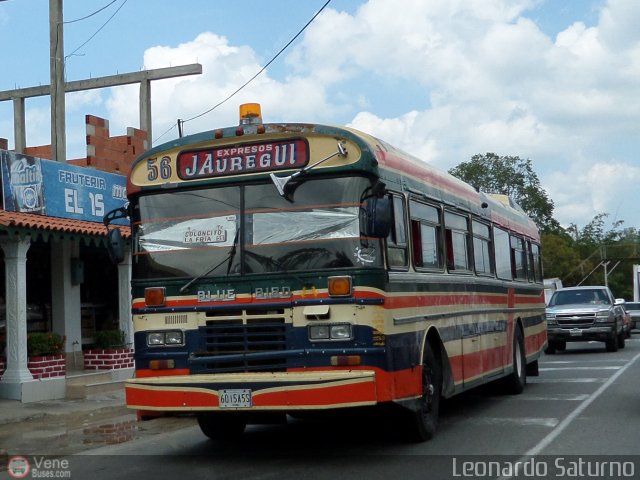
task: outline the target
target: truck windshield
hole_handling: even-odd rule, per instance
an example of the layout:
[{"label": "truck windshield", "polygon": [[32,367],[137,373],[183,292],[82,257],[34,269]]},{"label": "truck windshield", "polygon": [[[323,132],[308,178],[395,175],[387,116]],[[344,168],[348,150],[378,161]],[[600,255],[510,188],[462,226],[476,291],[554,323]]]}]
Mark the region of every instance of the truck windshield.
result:
[{"label": "truck windshield", "polygon": [[551,300],[549,306],[579,304],[610,304],[610,301],[604,291],[597,289],[584,289],[582,290],[556,291]]},{"label": "truck windshield", "polygon": [[200,189],[141,196],[134,210],[134,243],[133,276],[138,279],[176,277],[193,277],[201,275],[235,275],[285,271],[299,271],[322,270],[359,267],[381,267],[382,261],[378,240],[360,239],[359,208],[363,192],[370,187],[370,181],[362,177],[307,180],[296,189],[293,203],[281,197],[271,183]]}]

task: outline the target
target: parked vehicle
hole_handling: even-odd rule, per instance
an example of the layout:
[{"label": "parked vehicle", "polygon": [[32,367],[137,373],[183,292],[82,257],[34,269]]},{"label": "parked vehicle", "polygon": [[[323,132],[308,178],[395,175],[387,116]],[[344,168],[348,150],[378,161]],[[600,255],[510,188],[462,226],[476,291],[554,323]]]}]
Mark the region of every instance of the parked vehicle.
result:
[{"label": "parked vehicle", "polygon": [[640,328],[640,302],[626,302],[625,307],[631,318],[631,328],[636,329]]},{"label": "parked vehicle", "polygon": [[547,353],[552,354],[556,352],[565,350],[567,342],[586,341],[601,341],[605,343],[607,351],[613,352],[625,347],[625,337],[624,324],[625,310],[623,306],[623,301],[616,301],[608,287],[604,286],[583,286],[563,288],[556,290],[550,300],[546,312],[548,339]]},{"label": "parked vehicle", "polygon": [[624,309],[623,326],[624,333],[626,338],[630,338],[631,334],[632,325],[631,316],[626,306],[626,301],[623,299],[616,299],[616,303],[620,303]]}]

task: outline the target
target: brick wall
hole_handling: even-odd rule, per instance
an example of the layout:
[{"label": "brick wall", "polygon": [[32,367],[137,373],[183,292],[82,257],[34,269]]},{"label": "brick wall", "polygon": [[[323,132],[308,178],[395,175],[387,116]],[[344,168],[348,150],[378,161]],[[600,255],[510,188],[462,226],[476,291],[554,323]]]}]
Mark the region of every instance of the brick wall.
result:
[{"label": "brick wall", "polygon": [[111,370],[125,368],[131,368],[134,366],[133,349],[129,348],[124,348],[120,349],[92,349],[83,351],[84,363],[84,370]]},{"label": "brick wall", "polygon": [[134,159],[147,149],[147,132],[131,127],[127,128],[127,135],[110,137],[109,121],[92,115],[86,115],[86,133],[87,155],[86,159],[72,162],[73,163],[115,173],[128,174]]},{"label": "brick wall", "polygon": [[[68,159],[67,163],[80,166],[95,168],[99,170],[126,175],[130,170],[134,160],[148,148],[147,132],[136,128],[128,127],[126,135],[116,136],[111,136],[109,130],[109,121],[93,115],[85,115],[86,133],[87,157],[79,159]],[[24,154],[46,159],[53,159],[52,145],[26,147]],[[0,149],[8,149],[8,143],[6,139],[0,138]]]},{"label": "brick wall", "polygon": [[64,355],[58,355],[56,356],[51,356],[29,357],[28,360],[27,366],[34,379],[39,379],[57,377],[66,375],[66,363]]}]

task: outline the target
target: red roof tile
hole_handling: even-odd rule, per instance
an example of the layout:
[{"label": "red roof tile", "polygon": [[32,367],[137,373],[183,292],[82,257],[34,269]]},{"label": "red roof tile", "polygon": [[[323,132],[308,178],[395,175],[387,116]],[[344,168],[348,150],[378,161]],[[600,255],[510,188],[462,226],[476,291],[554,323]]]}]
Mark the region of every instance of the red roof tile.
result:
[{"label": "red roof tile", "polygon": [[[4,211],[0,209],[0,228],[5,227],[21,228],[42,230],[52,232],[61,232],[75,234],[106,236],[107,230],[103,223],[76,220],[25,213]],[[124,236],[130,236],[130,228],[119,226]]]}]

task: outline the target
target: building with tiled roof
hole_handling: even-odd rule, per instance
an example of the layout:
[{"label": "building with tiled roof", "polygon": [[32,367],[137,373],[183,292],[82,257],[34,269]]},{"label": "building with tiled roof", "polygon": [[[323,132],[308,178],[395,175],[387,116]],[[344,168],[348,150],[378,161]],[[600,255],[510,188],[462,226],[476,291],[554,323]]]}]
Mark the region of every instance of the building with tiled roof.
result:
[{"label": "building with tiled roof", "polygon": [[[0,398],[14,398],[24,402],[63,397],[67,394],[65,373],[84,370],[83,351],[95,345],[97,333],[107,330],[122,330],[127,343],[133,341],[130,314],[130,260],[128,256],[123,263],[114,266],[109,260],[106,248],[107,228],[101,220],[105,213],[126,203],[126,176],[134,160],[146,147],[146,131],[129,128],[126,135],[111,138],[107,120],[88,115],[86,119],[87,133],[87,157],[63,162],[53,162],[51,146],[27,147],[22,153],[9,152],[7,142],[0,139],[0,163],[2,174],[2,204],[0,210],[0,245],[3,258],[0,297]],[[30,358],[34,351],[35,339],[44,336],[54,338],[61,337],[62,367],[33,367]],[[110,228],[119,228],[126,238],[130,228],[123,222]],[[41,180],[37,187],[24,183],[35,179]]]}]

